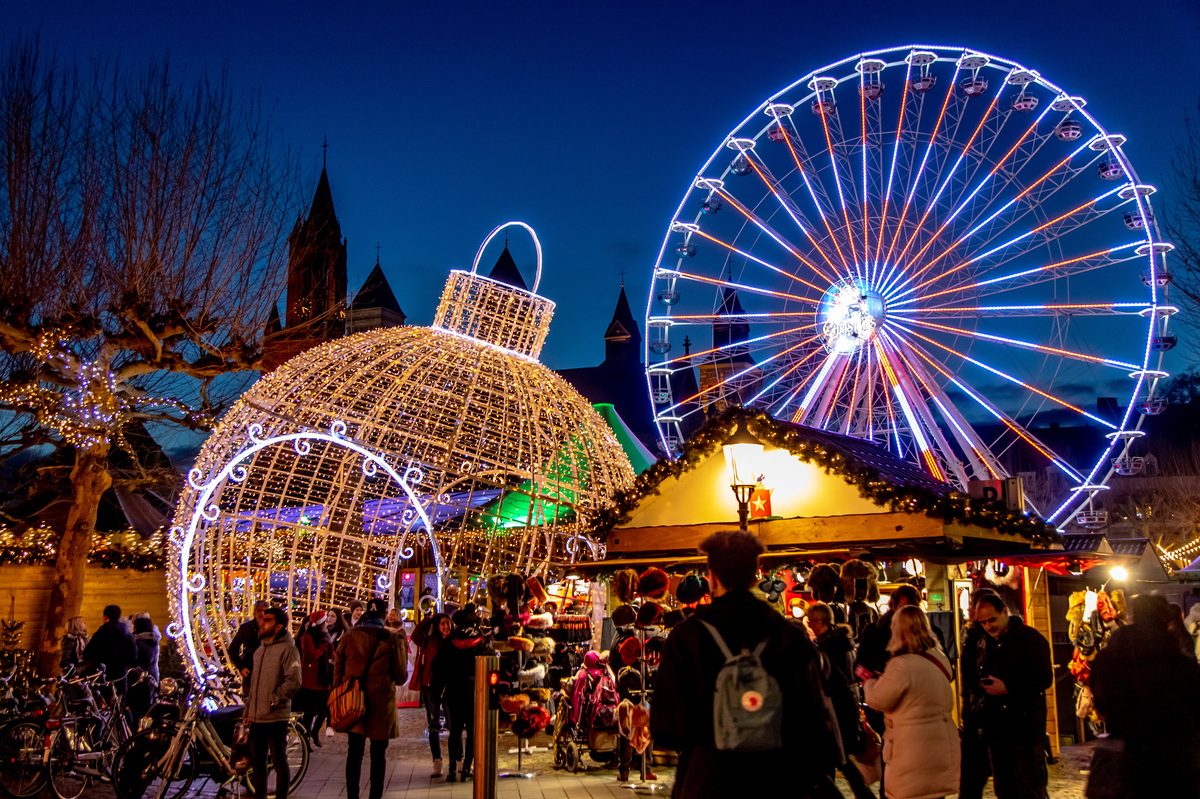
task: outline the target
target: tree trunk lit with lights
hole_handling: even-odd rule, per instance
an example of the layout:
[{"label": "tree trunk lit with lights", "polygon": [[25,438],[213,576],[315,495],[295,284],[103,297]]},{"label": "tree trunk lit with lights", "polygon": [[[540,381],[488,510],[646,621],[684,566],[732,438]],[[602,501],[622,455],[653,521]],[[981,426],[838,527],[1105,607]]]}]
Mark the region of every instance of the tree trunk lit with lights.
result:
[{"label": "tree trunk lit with lights", "polygon": [[75,463],[70,476],[73,491],[71,504],[58,550],[53,584],[51,588],[46,628],[39,650],[39,670],[43,673],[52,673],[58,666],[62,636],[70,619],[78,615],[82,604],[85,572],[101,499],[113,482],[108,466],[110,446],[107,442],[100,442],[89,447],[77,449]]}]

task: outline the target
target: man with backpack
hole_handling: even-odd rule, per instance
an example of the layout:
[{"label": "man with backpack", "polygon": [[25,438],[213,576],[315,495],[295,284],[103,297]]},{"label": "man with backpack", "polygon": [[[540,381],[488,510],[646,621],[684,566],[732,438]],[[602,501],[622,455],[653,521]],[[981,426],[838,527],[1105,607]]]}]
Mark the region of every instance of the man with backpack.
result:
[{"label": "man with backpack", "polygon": [[651,714],[651,733],[656,746],[680,752],[673,795],[677,799],[735,796],[745,792],[747,783],[789,785],[800,798],[820,795],[832,788],[828,776],[844,759],[834,712],[822,689],[820,656],[806,634],[749,591],[756,578],[763,545],[752,533],[738,531],[715,533],[699,547],[706,556],[713,602],[674,627],[668,636],[657,675]]}]

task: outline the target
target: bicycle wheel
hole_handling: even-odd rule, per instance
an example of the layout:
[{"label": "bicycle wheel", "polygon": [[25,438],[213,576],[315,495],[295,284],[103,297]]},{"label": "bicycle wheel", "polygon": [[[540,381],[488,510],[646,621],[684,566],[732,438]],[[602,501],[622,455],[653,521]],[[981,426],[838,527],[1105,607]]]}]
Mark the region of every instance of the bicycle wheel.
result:
[{"label": "bicycle wheel", "polygon": [[[288,790],[290,795],[296,790],[305,776],[309,765],[310,749],[309,737],[300,724],[296,722],[289,723],[286,752],[289,770]],[[275,780],[273,768],[273,762],[268,755],[268,797],[275,797]],[[253,791],[253,768],[242,777],[242,782],[248,791]]]},{"label": "bicycle wheel", "polygon": [[44,727],[34,722],[17,722],[6,729],[0,739],[0,789],[14,799],[27,799],[39,793],[46,783],[47,775],[42,763],[44,740]]},{"label": "bicycle wheel", "polygon": [[181,799],[196,777],[196,753],[190,742],[174,775],[165,777],[161,772],[159,762],[170,746],[173,736],[172,732],[156,729],[148,729],[132,736],[118,749],[112,763],[112,782],[117,799],[141,799],[145,796],[157,796],[161,787],[164,799]]},{"label": "bicycle wheel", "polygon": [[53,793],[60,799],[78,799],[89,786],[92,778],[77,771],[76,753],[91,751],[92,747],[86,726],[67,726],[61,728],[55,733],[50,745],[50,755],[48,765],[48,776]]}]

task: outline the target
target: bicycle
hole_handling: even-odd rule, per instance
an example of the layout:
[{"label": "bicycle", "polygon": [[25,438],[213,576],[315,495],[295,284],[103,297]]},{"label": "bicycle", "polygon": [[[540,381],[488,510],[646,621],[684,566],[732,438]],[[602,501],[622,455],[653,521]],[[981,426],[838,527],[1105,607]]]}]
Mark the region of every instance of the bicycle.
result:
[{"label": "bicycle", "polygon": [[0,729],[0,789],[14,799],[29,799],[41,791],[48,781],[49,773],[46,760],[46,747],[51,738],[55,719],[60,719],[64,714],[67,692],[74,690],[89,690],[92,684],[99,682],[101,673],[74,679],[69,672],[57,680],[58,689],[49,707],[43,706],[31,713],[18,717]]},{"label": "bicycle", "polygon": [[[209,675],[189,697],[187,708],[180,719],[164,718],[161,722],[130,737],[117,751],[112,764],[113,785],[118,799],[140,799],[149,796],[159,799],[180,799],[199,776],[217,782],[220,793],[226,791],[235,783],[251,791],[253,783],[248,751],[234,745],[236,728],[240,722],[243,709],[241,705],[219,705],[225,690],[219,681],[234,675]],[[289,792],[296,790],[307,772],[310,748],[307,732],[294,717],[288,727],[287,749],[289,768]],[[274,795],[272,775],[267,786],[269,794]]]},{"label": "bicycle", "polygon": [[[94,780],[108,781],[114,752],[132,735],[124,694],[117,691],[117,681],[89,685],[78,699],[66,702],[67,707],[76,713],[47,721],[47,732],[43,755],[43,761],[52,790],[59,799],[78,799]],[[148,678],[142,670],[132,670],[125,678],[127,689],[140,684]]]}]

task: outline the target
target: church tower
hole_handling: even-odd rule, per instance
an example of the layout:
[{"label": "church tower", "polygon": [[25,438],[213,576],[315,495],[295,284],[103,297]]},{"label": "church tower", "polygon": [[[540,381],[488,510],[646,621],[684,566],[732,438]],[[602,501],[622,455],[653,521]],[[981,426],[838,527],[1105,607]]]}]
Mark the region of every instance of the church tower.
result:
[{"label": "church tower", "polygon": [[276,315],[267,331],[264,347],[264,370],[273,369],[301,352],[319,344],[342,336],[346,333],[347,248],[334,207],[327,171],[324,165],[307,216],[297,221],[288,239],[288,257],[286,307],[281,329],[271,330],[280,323]]},{"label": "church tower", "polygon": [[626,293],[623,281],[612,319],[604,334],[605,346],[605,363],[630,363],[640,367],[642,355],[642,338],[639,325],[632,313]]}]

